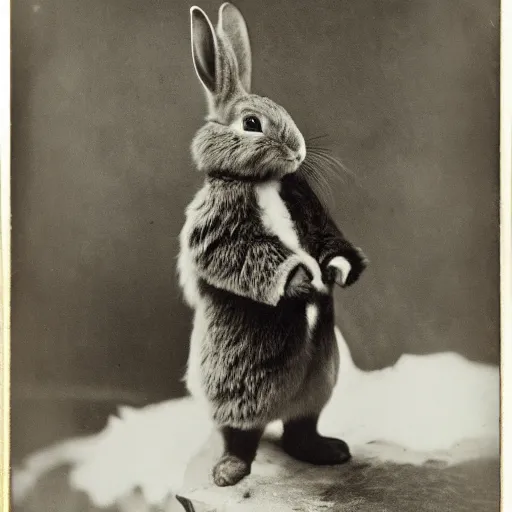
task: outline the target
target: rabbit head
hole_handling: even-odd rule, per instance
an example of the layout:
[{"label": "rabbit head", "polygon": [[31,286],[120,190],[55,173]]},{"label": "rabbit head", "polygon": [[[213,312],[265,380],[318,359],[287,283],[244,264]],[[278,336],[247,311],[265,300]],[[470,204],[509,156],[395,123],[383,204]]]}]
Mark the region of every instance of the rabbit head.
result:
[{"label": "rabbit head", "polygon": [[220,173],[236,179],[257,180],[277,178],[296,171],[305,158],[306,150],[304,138],[291,117],[284,108],[267,98],[251,93],[251,49],[247,27],[241,12],[229,2],[220,6],[218,23],[215,29],[205,13],[198,7],[191,7],[191,37],[193,61],[197,75],[206,92],[209,113],[204,126],[196,133],[192,145],[193,159],[199,170],[208,173]]}]

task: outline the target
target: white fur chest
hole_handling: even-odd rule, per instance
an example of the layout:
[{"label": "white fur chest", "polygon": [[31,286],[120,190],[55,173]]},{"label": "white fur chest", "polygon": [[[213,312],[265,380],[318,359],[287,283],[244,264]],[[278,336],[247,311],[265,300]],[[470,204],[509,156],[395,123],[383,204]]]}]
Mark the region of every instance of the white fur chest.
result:
[{"label": "white fur chest", "polygon": [[[280,189],[280,182],[270,182],[256,187],[256,194],[259,206],[261,210],[261,219],[263,224],[267,230],[279,238],[283,244],[294,253],[300,256],[304,265],[309,269],[313,277],[312,285],[318,290],[322,292],[327,292],[326,287],[322,280],[322,274],[318,262],[301,247],[294,223],[286,206],[279,193]],[[311,303],[307,305],[306,316],[309,332],[311,333],[316,324],[318,316],[318,304]]]},{"label": "white fur chest", "polygon": [[277,236],[286,247],[294,253],[300,256],[304,265],[309,269],[313,277],[313,285],[320,291],[327,292],[326,288],[322,280],[322,275],[318,262],[301,247],[294,223],[286,206],[279,193],[280,189],[280,182],[273,181],[256,186],[256,194],[259,206],[261,210],[261,219],[263,224],[269,232]]}]

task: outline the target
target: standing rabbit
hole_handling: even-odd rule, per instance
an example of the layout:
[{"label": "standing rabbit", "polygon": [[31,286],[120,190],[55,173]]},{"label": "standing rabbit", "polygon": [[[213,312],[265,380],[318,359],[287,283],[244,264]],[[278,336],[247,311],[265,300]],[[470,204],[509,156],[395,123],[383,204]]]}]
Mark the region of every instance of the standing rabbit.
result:
[{"label": "standing rabbit", "polygon": [[194,321],[186,379],[189,392],[205,400],[224,440],[224,453],[213,469],[214,482],[220,486],[233,485],[249,474],[263,430],[269,422],[280,418],[284,422],[283,449],[293,457],[315,464],[340,464],[351,458],[348,446],[341,440],[319,436],[316,428],[319,415],[329,399],[337,378],[339,359],[334,331],[333,288],[335,282],[345,287],[356,281],[365,267],[364,255],[344,238],[300,172],[307,153],[304,138],[285,109],[267,98],[251,94],[251,50],[246,24],[240,12],[232,4],[224,3],[219,9],[219,22],[215,29],[204,12],[196,6],[191,9],[192,54],[196,72],[206,92],[209,110],[206,124],[196,133],[192,145],[193,158],[199,170],[206,174],[204,184],[186,210],[186,220],[180,236],[179,277],[186,301],[194,310]]}]

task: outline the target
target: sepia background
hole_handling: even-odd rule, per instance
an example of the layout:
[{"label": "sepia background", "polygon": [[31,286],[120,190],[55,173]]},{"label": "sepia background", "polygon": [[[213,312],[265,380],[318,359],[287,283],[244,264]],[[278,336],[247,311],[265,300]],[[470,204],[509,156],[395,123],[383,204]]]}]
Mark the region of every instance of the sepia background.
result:
[{"label": "sepia background", "polygon": [[[12,287],[12,429],[14,462],[29,450],[65,436],[101,428],[109,411],[119,403],[141,404],[182,395],[191,318],[178,290],[175,267],[184,209],[202,180],[192,166],[188,148],[194,132],[203,122],[205,102],[190,59],[189,0],[19,0],[12,3],[13,102],[12,107]],[[237,1],[249,24],[253,47],[254,91],[280,102],[292,115],[306,137],[328,134],[329,146],[354,174],[333,181],[332,211],[346,235],[366,252],[371,265],[357,286],[336,292],[338,321],[359,367],[369,370],[391,365],[402,353],[458,352],[475,361],[499,362],[499,179],[498,154],[499,100],[499,2],[495,0],[386,0]],[[202,0],[199,5],[215,19],[220,1]]]}]

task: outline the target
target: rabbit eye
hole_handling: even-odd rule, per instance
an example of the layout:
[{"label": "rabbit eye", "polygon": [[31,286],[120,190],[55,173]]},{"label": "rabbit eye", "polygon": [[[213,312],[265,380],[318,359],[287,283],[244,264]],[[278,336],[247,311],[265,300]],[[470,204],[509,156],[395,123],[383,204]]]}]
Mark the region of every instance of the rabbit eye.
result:
[{"label": "rabbit eye", "polygon": [[243,127],[244,131],[253,132],[262,132],[262,129],[260,120],[255,116],[248,116],[243,119]]}]

